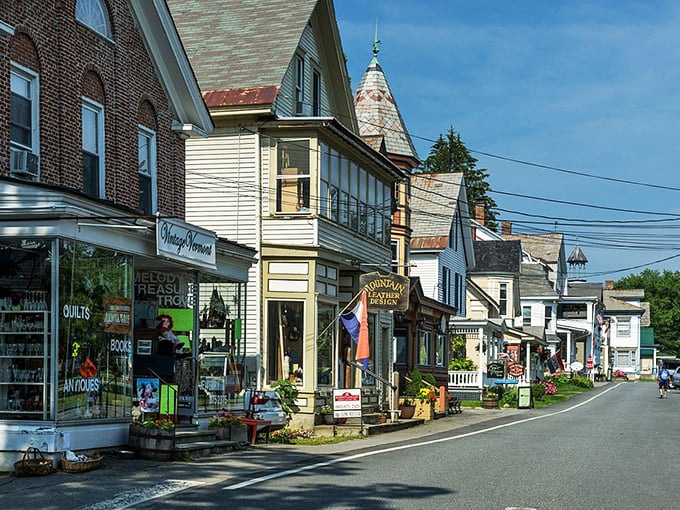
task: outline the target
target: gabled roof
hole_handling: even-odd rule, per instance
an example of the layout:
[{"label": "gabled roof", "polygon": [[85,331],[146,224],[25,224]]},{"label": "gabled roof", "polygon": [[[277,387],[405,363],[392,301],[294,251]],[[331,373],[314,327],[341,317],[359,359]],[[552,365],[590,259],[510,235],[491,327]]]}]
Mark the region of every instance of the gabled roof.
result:
[{"label": "gabled roof", "polygon": [[635,305],[625,300],[631,297],[637,298],[644,297],[645,293],[644,289],[620,289],[622,290],[605,289],[603,293],[605,311],[605,315],[614,315],[618,313],[627,314],[638,314],[642,315],[645,311],[644,307]]},{"label": "gabled roof", "polygon": [[366,137],[382,136],[386,152],[390,155],[396,155],[413,159],[413,168],[420,162],[417,152],[403,120],[382,68],[377,59],[377,43],[374,47],[374,55],[357,88],[354,95],[354,103],[361,136]]},{"label": "gabled roof", "polygon": [[161,0],[130,0],[130,8],[165,92],[177,118],[174,128],[190,135],[194,133],[204,136],[212,131],[213,123],[205,103],[202,98],[197,82],[165,1]]},{"label": "gabled roof", "polygon": [[520,296],[523,298],[540,297],[545,298],[557,298],[558,294],[554,289],[548,279],[548,274],[543,265],[536,263],[522,263],[519,281]]},{"label": "gabled roof", "polygon": [[344,124],[356,130],[356,119],[349,89],[349,81],[332,0],[176,0],[167,0],[207,104],[210,108],[253,107],[273,112],[285,76],[308,25],[313,28],[319,47],[326,86],[336,90],[330,107],[336,111],[322,113],[342,119]]},{"label": "gabled roof", "polygon": [[462,172],[454,172],[450,173],[436,173],[414,174],[411,178],[411,224],[412,230],[411,249],[429,249],[442,250],[447,247],[456,208],[464,201],[459,200],[462,186],[464,182]]},{"label": "gabled roof", "polygon": [[473,273],[488,272],[520,273],[522,256],[521,253],[521,243],[518,241],[473,241],[476,265],[468,271]]},{"label": "gabled roof", "polygon": [[469,278],[466,278],[466,293],[469,293],[473,296],[480,302],[484,304],[487,311],[487,316],[491,318],[499,317],[500,313],[500,307],[497,301],[491,296],[479,285]]},{"label": "gabled roof", "polygon": [[602,283],[593,283],[582,281],[568,281],[566,292],[563,296],[563,298],[577,297],[582,297],[595,298],[601,301],[602,299],[603,290]]},{"label": "gabled roof", "polygon": [[563,251],[563,234],[559,233],[547,233],[545,234],[508,234],[504,235],[505,239],[510,240],[520,240],[522,243],[522,248],[528,252],[534,257],[539,259],[547,263],[557,263]]}]

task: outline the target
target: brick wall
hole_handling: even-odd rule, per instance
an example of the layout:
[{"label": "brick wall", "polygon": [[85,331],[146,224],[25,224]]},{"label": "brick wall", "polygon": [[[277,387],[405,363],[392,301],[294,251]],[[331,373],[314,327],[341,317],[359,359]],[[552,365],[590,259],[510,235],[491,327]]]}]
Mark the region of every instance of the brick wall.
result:
[{"label": "brick wall", "polygon": [[173,117],[169,103],[128,8],[128,0],[105,0],[111,25],[112,40],[108,40],[75,20],[75,0],[1,0],[0,5],[0,20],[15,28],[13,37],[0,31],[0,127],[5,127],[0,132],[0,174],[8,175],[9,141],[9,63],[14,61],[38,73],[40,82],[40,158],[41,182],[82,192],[81,121],[81,98],[85,95],[103,104],[105,113],[105,146],[106,198],[118,205],[137,208],[139,198],[139,185],[137,167],[137,132],[139,123],[157,130],[158,202],[161,214],[184,218],[184,142],[170,130]]}]

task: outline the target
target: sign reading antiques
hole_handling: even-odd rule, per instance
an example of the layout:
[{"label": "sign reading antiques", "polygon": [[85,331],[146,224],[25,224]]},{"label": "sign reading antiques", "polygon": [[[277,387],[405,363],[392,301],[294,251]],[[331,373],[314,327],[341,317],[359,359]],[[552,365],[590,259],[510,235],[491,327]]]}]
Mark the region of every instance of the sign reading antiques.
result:
[{"label": "sign reading antiques", "polygon": [[367,304],[368,308],[373,310],[378,309],[383,310],[404,311],[408,311],[409,285],[409,278],[393,273],[385,275],[378,272],[374,272],[360,275],[360,286],[365,289],[367,298]]}]

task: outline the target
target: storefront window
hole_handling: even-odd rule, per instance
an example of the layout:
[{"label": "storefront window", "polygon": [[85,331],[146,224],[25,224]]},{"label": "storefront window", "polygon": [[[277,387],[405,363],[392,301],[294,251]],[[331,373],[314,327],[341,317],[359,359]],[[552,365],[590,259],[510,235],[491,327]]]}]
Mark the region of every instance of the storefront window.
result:
[{"label": "storefront window", "polygon": [[288,379],[298,384],[302,384],[303,371],[304,337],[304,302],[288,301],[269,301],[267,305],[267,376],[270,382],[283,379]]},{"label": "storefront window", "polygon": [[59,261],[59,305],[57,309],[59,326],[57,420],[120,418],[128,416],[132,405],[131,359],[132,355],[132,299],[133,283],[132,258],[127,255],[69,240],[62,240],[60,244]]},{"label": "storefront window", "polygon": [[431,331],[418,330],[418,365],[430,365],[430,353]]},{"label": "storefront window", "polygon": [[446,335],[442,334],[437,335],[435,350],[435,366],[441,367],[444,366],[445,361],[445,357],[444,355],[445,351],[446,339]]},{"label": "storefront window", "polygon": [[50,384],[51,321],[50,317],[52,240],[13,239],[0,241],[0,418],[4,420],[49,420],[51,415],[50,400],[51,391]]},{"label": "storefront window", "polygon": [[319,334],[317,338],[317,384],[320,386],[328,386],[333,385],[334,380],[333,367],[333,347],[335,344],[335,329],[331,326],[336,316],[336,306],[319,302],[318,310],[317,327]]}]

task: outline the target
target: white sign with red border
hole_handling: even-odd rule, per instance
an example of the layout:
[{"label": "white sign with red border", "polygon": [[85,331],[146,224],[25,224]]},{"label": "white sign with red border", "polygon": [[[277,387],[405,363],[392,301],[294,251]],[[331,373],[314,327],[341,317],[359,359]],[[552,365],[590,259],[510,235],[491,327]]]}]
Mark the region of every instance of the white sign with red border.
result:
[{"label": "white sign with red border", "polygon": [[333,400],[334,418],[352,418],[361,417],[361,389],[333,389]]}]

